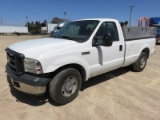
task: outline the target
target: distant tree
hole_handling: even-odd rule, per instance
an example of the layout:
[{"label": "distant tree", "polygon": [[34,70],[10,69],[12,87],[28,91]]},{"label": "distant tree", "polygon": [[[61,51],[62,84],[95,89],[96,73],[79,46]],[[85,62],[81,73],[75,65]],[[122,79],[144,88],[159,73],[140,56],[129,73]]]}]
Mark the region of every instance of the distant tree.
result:
[{"label": "distant tree", "polygon": [[40,34],[41,32],[41,25],[39,21],[36,21],[35,23],[34,30],[34,34]]},{"label": "distant tree", "polygon": [[31,27],[31,23],[29,22],[27,23],[28,31],[30,32]]},{"label": "distant tree", "polygon": [[32,33],[34,30],[34,22],[32,20],[31,24],[29,21],[28,24],[28,30],[32,35]]},{"label": "distant tree", "polygon": [[47,20],[46,21],[45,19],[43,23],[47,24]]},{"label": "distant tree", "polygon": [[51,22],[52,23],[57,23],[55,24],[65,21],[63,19],[58,17],[54,17]]},{"label": "distant tree", "polygon": [[28,26],[28,31],[32,34],[40,34],[41,32],[41,23],[38,21],[37,20],[34,24],[33,20],[32,22],[25,23],[27,24],[24,26]]},{"label": "distant tree", "polygon": [[45,21],[42,23],[41,22],[41,27],[46,27],[47,25],[47,20],[43,20]]},{"label": "distant tree", "polygon": [[[47,20],[44,20],[42,24],[40,21],[37,21],[33,22],[35,21],[29,22],[27,22],[25,26],[28,26],[28,31],[32,34],[41,34],[42,33],[41,28],[42,27],[46,27],[47,25]],[[62,21],[62,20],[63,19],[59,20]],[[58,22],[59,22],[59,21],[58,20]]]},{"label": "distant tree", "polygon": [[40,22],[38,21],[35,22],[35,27],[38,28],[40,27]]},{"label": "distant tree", "polygon": [[31,25],[32,26],[34,26],[34,22],[32,20]]}]

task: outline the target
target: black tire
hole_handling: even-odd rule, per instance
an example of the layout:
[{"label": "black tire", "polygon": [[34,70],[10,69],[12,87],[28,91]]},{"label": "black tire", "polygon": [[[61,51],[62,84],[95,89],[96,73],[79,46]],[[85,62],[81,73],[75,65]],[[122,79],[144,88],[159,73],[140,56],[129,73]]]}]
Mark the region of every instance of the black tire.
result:
[{"label": "black tire", "polygon": [[137,61],[132,65],[133,70],[137,72],[139,72],[143,71],[146,66],[147,62],[147,56],[146,52],[142,52],[139,57]]},{"label": "black tire", "polygon": [[[81,75],[78,70],[77,70],[73,68],[68,68],[63,70],[57,74],[56,75],[52,80],[49,85],[49,92],[50,96],[56,103],[61,104],[66,104],[70,102],[75,99],[78,95],[78,93],[80,89],[82,83],[82,79]],[[74,83],[72,82],[75,81]]]}]

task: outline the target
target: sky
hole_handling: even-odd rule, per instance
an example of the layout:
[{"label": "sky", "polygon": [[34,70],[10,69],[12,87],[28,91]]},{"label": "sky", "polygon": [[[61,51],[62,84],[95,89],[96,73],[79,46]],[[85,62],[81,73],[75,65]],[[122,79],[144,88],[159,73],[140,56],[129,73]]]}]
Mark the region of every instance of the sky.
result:
[{"label": "sky", "polygon": [[[0,25],[7,25],[24,26],[26,22],[27,21],[31,22],[32,21],[38,21],[42,22],[46,19],[49,23],[50,22],[52,18],[57,17],[64,18],[64,12],[66,12],[66,18],[71,20],[71,21],[80,19],[89,18],[112,18],[117,19],[120,21],[129,21],[130,9],[129,5],[130,6],[136,6],[133,8],[132,15],[132,24],[130,25],[137,26],[139,17],[160,17],[160,0],[0,0]],[[28,17],[28,19],[25,18]]]}]

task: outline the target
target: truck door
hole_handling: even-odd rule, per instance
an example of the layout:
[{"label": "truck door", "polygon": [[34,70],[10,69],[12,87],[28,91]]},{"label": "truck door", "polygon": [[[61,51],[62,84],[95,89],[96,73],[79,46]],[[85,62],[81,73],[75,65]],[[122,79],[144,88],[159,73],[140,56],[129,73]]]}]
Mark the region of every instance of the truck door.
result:
[{"label": "truck door", "polygon": [[[124,40],[120,40],[119,38],[119,34],[115,22],[103,22],[99,28],[93,39],[97,39],[98,46],[94,47],[92,47],[91,57],[92,57],[91,61],[92,77],[115,69],[121,67],[124,61],[124,52],[125,48],[124,44]],[[112,46],[103,46],[103,36],[106,34],[110,34],[113,42]]]}]

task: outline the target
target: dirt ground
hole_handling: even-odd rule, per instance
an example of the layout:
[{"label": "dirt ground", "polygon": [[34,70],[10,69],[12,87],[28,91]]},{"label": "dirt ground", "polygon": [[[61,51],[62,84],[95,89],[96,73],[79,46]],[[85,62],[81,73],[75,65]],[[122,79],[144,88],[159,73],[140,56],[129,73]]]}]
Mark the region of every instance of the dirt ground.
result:
[{"label": "dirt ground", "polygon": [[27,95],[17,91],[9,86],[6,79],[5,69],[6,59],[6,55],[4,49],[11,44],[21,41],[29,39],[38,38],[42,36],[0,36],[0,120],[52,120],[101,120],[160,120],[160,60],[160,45],[156,45],[156,52],[148,61],[148,63],[144,71],[138,73],[130,71],[128,68],[122,68],[91,79],[88,82],[84,83],[78,97],[72,102],[68,104],[63,106],[59,106],[49,99],[50,98],[46,95],[38,97]]}]

